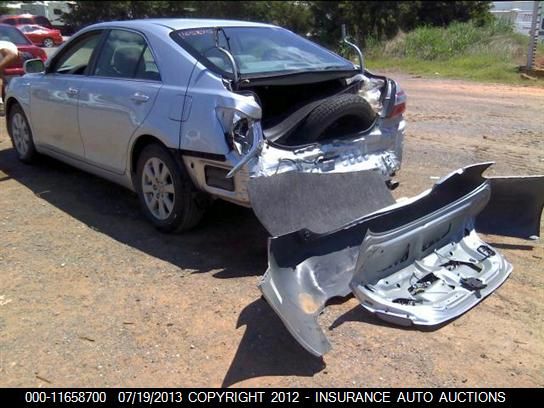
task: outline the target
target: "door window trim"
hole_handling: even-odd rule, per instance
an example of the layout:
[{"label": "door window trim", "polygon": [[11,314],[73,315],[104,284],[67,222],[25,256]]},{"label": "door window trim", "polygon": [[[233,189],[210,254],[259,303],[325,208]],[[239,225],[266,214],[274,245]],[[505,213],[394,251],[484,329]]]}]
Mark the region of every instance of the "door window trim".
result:
[{"label": "door window trim", "polygon": [[[98,54],[102,47],[104,41],[105,35],[106,30],[102,29],[98,29],[96,30],[92,30],[83,34],[75,39],[73,44],[70,43],[68,47],[66,47],[58,54],[53,58],[46,69],[46,74],[60,75],[68,77],[86,77],[90,76],[91,68],[93,68]],[[97,34],[99,34],[99,38],[97,46],[94,49],[89,60],[89,63],[86,68],[83,74],[79,75],[73,74],[58,74],[56,71],[58,61],[65,55],[87,38]]]},{"label": "door window trim", "polygon": [[[93,55],[94,59],[92,60],[92,64],[89,63],[90,69],[87,75],[96,78],[100,78],[114,80],[135,81],[157,83],[162,83],[163,81],[162,77],[161,70],[157,61],[156,55],[153,49],[150,45],[145,35],[141,32],[136,30],[125,28],[119,28],[116,27],[112,28],[108,28],[104,30],[103,38],[102,38],[98,47],[97,46],[98,51],[97,55]],[[123,31],[133,33],[138,35],[143,38],[147,48],[151,52],[155,65],[157,68],[160,78],[159,80],[139,78],[112,77],[106,76],[100,76],[96,75],[96,66],[100,55],[110,34],[113,30],[119,31]],[[143,58],[143,54],[145,53],[145,48],[141,54],[140,58]]]}]

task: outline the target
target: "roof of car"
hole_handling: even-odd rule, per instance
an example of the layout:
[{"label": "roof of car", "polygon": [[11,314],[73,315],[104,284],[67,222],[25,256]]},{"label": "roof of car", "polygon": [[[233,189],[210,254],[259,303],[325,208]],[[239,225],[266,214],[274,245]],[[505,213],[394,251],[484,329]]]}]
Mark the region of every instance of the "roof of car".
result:
[{"label": "roof of car", "polygon": [[110,26],[122,26],[136,28],[144,28],[151,29],[155,26],[162,26],[175,30],[210,27],[276,27],[269,24],[232,20],[210,19],[196,19],[174,18],[156,18],[154,19],[146,19],[119,21],[115,21],[95,24],[91,27]]}]

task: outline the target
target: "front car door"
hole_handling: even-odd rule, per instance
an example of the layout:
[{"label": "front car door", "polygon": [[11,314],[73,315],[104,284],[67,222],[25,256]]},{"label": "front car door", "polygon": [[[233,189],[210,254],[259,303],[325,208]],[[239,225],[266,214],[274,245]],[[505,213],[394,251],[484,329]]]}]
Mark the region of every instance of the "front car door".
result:
[{"label": "front car door", "polygon": [[93,55],[99,44],[103,31],[92,31],[76,40],[55,57],[45,74],[40,79],[33,82],[31,92],[31,120],[36,133],[35,137],[37,142],[41,147],[78,159],[84,159],[84,147],[80,135],[78,120],[78,104],[79,94],[83,78],[87,75],[90,68]]},{"label": "front car door", "polygon": [[97,58],[92,75],[87,78],[80,92],[79,107],[79,122],[81,134],[85,148],[86,161],[114,173],[123,174],[126,168],[128,147],[132,136],[150,112],[158,92],[162,85],[160,74],[151,49],[145,38],[140,33],[121,29],[111,29],[108,34]]}]

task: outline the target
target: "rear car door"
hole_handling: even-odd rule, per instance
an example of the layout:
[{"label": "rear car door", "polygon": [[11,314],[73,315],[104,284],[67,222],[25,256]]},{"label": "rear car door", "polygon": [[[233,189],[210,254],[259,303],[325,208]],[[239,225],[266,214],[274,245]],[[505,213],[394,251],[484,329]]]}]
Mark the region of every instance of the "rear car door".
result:
[{"label": "rear car door", "polygon": [[150,112],[162,83],[160,75],[153,53],[146,40],[140,33],[122,29],[112,29],[108,33],[96,62],[92,75],[86,81],[80,93],[79,110],[79,124],[87,161],[106,170],[120,174],[125,173],[129,143],[133,134]]},{"label": "rear car door", "polygon": [[80,135],[78,120],[78,104],[79,94],[83,79],[88,72],[95,51],[99,44],[103,31],[99,30],[88,33],[65,48],[62,53],[56,56],[52,62],[46,74],[40,79],[33,82],[31,92],[31,119],[37,142],[45,148],[79,159],[84,159],[84,147]]}]

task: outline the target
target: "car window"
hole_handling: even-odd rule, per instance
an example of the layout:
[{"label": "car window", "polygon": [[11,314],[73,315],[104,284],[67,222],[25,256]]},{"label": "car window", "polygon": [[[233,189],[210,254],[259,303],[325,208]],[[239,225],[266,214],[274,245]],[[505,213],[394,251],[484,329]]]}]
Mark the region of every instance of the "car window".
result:
[{"label": "car window", "polygon": [[39,26],[35,25],[26,25],[28,26],[23,26],[26,28],[27,32],[40,31],[44,30],[44,27]]},{"label": "car window", "polygon": [[135,77],[139,79],[143,79],[154,80],[160,81],[160,74],[152,53],[149,47],[146,47],[142,57],[140,60],[138,68]]},{"label": "car window", "polygon": [[140,35],[136,33],[122,30],[111,30],[97,60],[95,71],[94,75],[98,76],[118,78],[160,80],[159,72],[152,54],[144,38]]},{"label": "car window", "polygon": [[0,41],[9,41],[17,45],[27,45],[31,43],[19,30],[14,27],[8,27],[4,26],[0,28]]},{"label": "car window", "polygon": [[241,74],[249,76],[267,73],[281,73],[307,71],[354,70],[354,65],[345,59],[322,47],[285,29],[273,27],[226,27],[219,30],[212,28],[206,28],[188,29],[175,31],[170,35],[174,40],[210,69],[215,69],[222,73],[231,73],[232,69],[230,62],[224,54],[218,50],[215,44],[217,38],[219,46],[230,51],[236,61]]},{"label": "car window", "polygon": [[71,46],[56,60],[52,69],[52,72],[63,74],[84,75],[91,59],[92,54],[99,42],[102,32],[95,32],[81,39]]},{"label": "car window", "polygon": [[35,22],[31,19],[33,18],[19,18],[18,24],[32,24]]},{"label": "car window", "polygon": [[9,19],[5,19],[3,22],[3,23],[13,25],[17,24],[16,23],[16,19],[11,18]]}]

